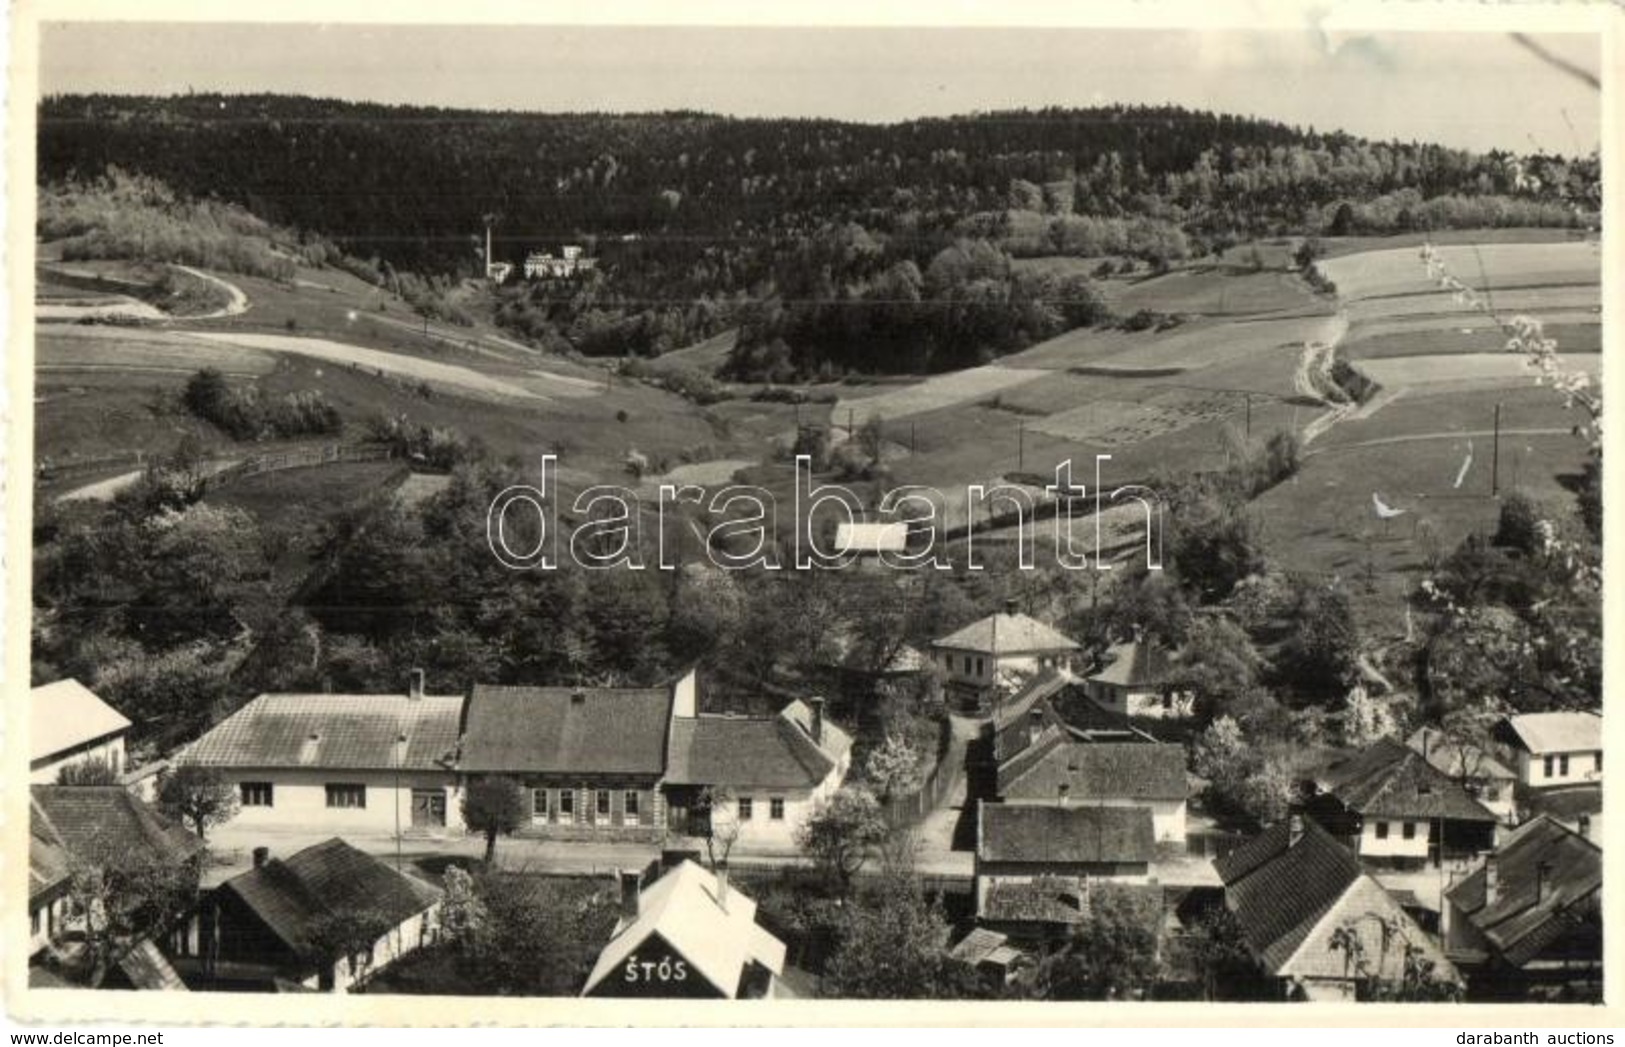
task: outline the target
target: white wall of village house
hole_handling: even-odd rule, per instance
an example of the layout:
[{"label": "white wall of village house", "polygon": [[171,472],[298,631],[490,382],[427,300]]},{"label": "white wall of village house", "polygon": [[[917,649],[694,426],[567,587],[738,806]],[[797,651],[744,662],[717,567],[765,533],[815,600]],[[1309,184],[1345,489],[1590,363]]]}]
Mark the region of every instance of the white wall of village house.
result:
[{"label": "white wall of village house", "polygon": [[1025,653],[996,656],[987,653],[944,648],[936,650],[937,661],[947,673],[947,683],[976,688],[992,686],[1001,671],[1033,675],[1045,668],[1070,665],[1070,651]]},{"label": "white wall of village house", "polygon": [[[1186,839],[1187,823],[1187,803],[1184,799],[1176,800],[1142,800],[1129,798],[1070,800],[1070,804],[1081,807],[1149,807],[1152,814],[1154,836],[1158,842],[1184,843]],[[1001,801],[1010,806],[1028,805],[1037,806],[1053,806],[1057,802],[1052,799],[1009,799]]]},{"label": "white wall of village house", "polygon": [[[403,922],[380,937],[372,946],[370,962],[356,964],[349,959],[340,959],[334,966],[334,992],[344,992],[354,985],[359,977],[370,979],[401,957],[433,941],[438,931],[439,903],[430,909]],[[313,989],[319,986],[319,976],[313,976],[302,983]]]},{"label": "white wall of village house", "polygon": [[65,894],[37,907],[30,905],[30,940],[29,953],[32,955],[42,949],[52,940],[61,934],[70,918],[71,899]]},{"label": "white wall of village house", "polygon": [[[1526,785],[1537,788],[1585,785],[1600,785],[1603,776],[1599,764],[1600,750],[1590,749],[1570,752],[1534,755],[1522,750],[1517,753],[1517,774]],[[1548,760],[1551,770],[1547,772]]]},{"label": "white wall of village house", "polygon": [[[565,781],[549,777],[520,778],[526,790],[526,804],[531,813],[530,828],[537,831],[575,829],[612,831],[616,829],[662,829],[666,823],[668,809],[663,795],[656,782],[635,779],[619,780]],[[608,792],[608,813],[600,815],[598,807],[599,791]],[[635,814],[629,814],[628,792],[637,794]]]},{"label": "white wall of village house", "polygon": [[[795,834],[800,826],[812,815],[818,804],[833,795],[839,788],[849,767],[849,754],[826,777],[819,785],[811,789],[792,789],[739,786],[730,787],[736,800],[722,806],[720,817],[730,819],[739,825],[739,833],[735,846],[741,850],[792,850],[796,848]],[[752,817],[740,821],[737,800],[745,798],[751,801]],[[776,820],[771,817],[771,800],[776,797],[784,801],[784,818]]]},{"label": "white wall of village house", "polygon": [[121,734],[105,740],[92,747],[53,759],[30,770],[30,784],[54,784],[62,768],[93,761],[109,764],[117,774],[125,771],[126,755],[124,739]]},{"label": "white wall of village house", "polygon": [[[283,768],[259,771],[235,769],[228,774],[243,796],[243,783],[271,783],[273,800],[269,807],[244,803],[230,825],[234,837],[244,829],[307,830],[314,832],[386,834],[412,830],[413,790],[439,791],[444,795],[447,833],[462,833],[461,798],[455,776],[447,772],[423,772],[364,771]],[[327,785],[354,784],[365,786],[365,808],[328,807]]]},{"label": "white wall of village house", "polygon": [[1175,693],[1165,705],[1162,691],[1132,689],[1091,681],[1087,686],[1087,693],[1103,708],[1112,712],[1138,718],[1187,718],[1195,714],[1195,696],[1189,692]]},{"label": "white wall of village house", "polygon": [[[1428,857],[1433,822],[1426,820],[1387,819],[1367,817],[1364,821],[1358,843],[1358,852],[1364,856],[1422,858]],[[1406,824],[1412,825],[1414,836],[1409,839],[1405,838],[1404,828]],[[1387,838],[1378,838],[1379,825],[1386,825]]]}]

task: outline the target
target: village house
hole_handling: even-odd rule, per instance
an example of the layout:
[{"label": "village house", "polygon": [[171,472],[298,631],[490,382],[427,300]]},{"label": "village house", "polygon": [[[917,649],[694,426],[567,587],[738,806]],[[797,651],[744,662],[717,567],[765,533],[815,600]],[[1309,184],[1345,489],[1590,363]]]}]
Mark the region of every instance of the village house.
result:
[{"label": "village house", "polygon": [[[531,823],[521,834],[567,839],[613,839],[658,842],[668,826],[666,799],[660,787],[667,766],[673,709],[694,706],[695,679],[692,671],[667,687],[605,688],[474,685],[465,715],[459,770],[466,776],[500,775],[517,779],[527,791]],[[687,810],[672,810],[669,818],[686,824]]]},{"label": "village house", "polygon": [[950,699],[965,708],[990,714],[1006,692],[1017,689],[1025,679],[1049,668],[1071,669],[1079,645],[1049,626],[1016,610],[1016,601],[1009,600],[1004,611],[983,618],[933,643],[933,658],[946,674],[946,688]]},{"label": "village house", "polygon": [[376,835],[431,834],[462,830],[455,765],[462,697],[426,695],[422,671],[414,671],[404,694],[264,694],[249,702],[181,751],[174,762],[214,768],[238,789],[240,813],[227,828],[230,832],[292,830]]},{"label": "village house", "polygon": [[212,893],[198,916],[199,959],[187,968],[195,971],[203,988],[269,989],[283,983],[320,991],[343,992],[368,979],[401,957],[434,940],[442,890],[396,869],[336,838],[305,848],[285,859],[272,858],[264,847],[254,849],[252,869],[222,883]]},{"label": "village house", "polygon": [[1518,781],[1530,790],[1546,790],[1577,786],[1600,786],[1602,778],[1602,719],[1599,713],[1586,711],[1558,711],[1511,716],[1502,722],[1497,732],[1515,751]]},{"label": "village house", "polygon": [[693,861],[683,861],[668,870],[645,889],[639,873],[620,873],[621,911],[617,924],[585,983],[582,996],[622,997],[758,999],[790,996],[782,979],[785,972],[786,945],[755,921],[756,903],[730,883],[725,869],[712,873]]},{"label": "village house", "polygon": [[596,268],[597,258],[585,256],[583,248],[577,245],[565,245],[558,258],[548,251],[529,252],[524,263],[524,274],[526,279],[535,279],[540,277],[563,278]]},{"label": "village house", "polygon": [[819,804],[838,790],[850,768],[852,738],[824,716],[823,698],[792,702],[772,718],[696,713],[691,689],[673,711],[665,786],[669,804],[711,824],[691,826],[699,835],[718,830],[731,833],[740,849],[794,851],[797,832]]},{"label": "village house", "polygon": [[1160,644],[1138,637],[1132,641],[1111,645],[1102,657],[1103,667],[1086,679],[1086,690],[1090,697],[1105,710],[1134,718],[1183,719],[1195,714],[1195,696],[1191,691],[1178,689],[1173,682],[1173,660],[1169,652]]},{"label": "village house", "polygon": [[1455,740],[1436,728],[1424,726],[1415,731],[1405,744],[1419,753],[1435,768],[1463,785],[1471,796],[1507,825],[1515,824],[1517,819],[1515,792],[1516,774],[1482,746]]},{"label": "village house", "polygon": [[53,784],[66,767],[95,763],[105,764],[116,777],[126,771],[126,737],[132,722],[75,679],[66,679],[31,689],[29,704],[30,782],[40,784]]},{"label": "village house", "polygon": [[1086,916],[1092,882],[1146,883],[1156,851],[1151,812],[1145,807],[1100,807],[978,803],[975,860],[976,917],[980,925],[1007,935],[1013,941],[1039,946],[1061,943]]},{"label": "village house", "polygon": [[1477,868],[1445,892],[1444,943],[1450,958],[1467,973],[1474,998],[1501,1000],[1529,999],[1544,992],[1581,1000],[1600,998],[1602,971],[1602,851],[1590,840],[1542,815],[1514,829]]},{"label": "village house", "polygon": [[1418,752],[1391,739],[1381,739],[1364,749],[1331,762],[1314,775],[1304,809],[1332,835],[1343,840],[1360,857],[1377,865],[1417,868],[1446,859],[1471,857],[1492,848],[1499,817],[1474,798],[1458,781],[1438,769]]},{"label": "village house", "polygon": [[[1404,948],[1416,948],[1420,957],[1434,964],[1434,978],[1459,985],[1462,978],[1440,949],[1381,884],[1365,871],[1357,857],[1312,820],[1294,814],[1213,863],[1224,887],[1226,905],[1235,918],[1249,952],[1264,974],[1278,983],[1281,998],[1314,1002],[1350,1002],[1367,996],[1371,979],[1379,970],[1391,977],[1402,968]],[[1339,940],[1358,940],[1364,970]]]},{"label": "village house", "polygon": [[1056,805],[1078,807],[1146,810],[1152,819],[1154,841],[1183,845],[1186,839],[1188,784],[1184,747],[1176,744],[1133,742],[1068,742],[1030,749],[1001,767],[997,793],[1006,806]]},{"label": "village house", "polygon": [[[204,851],[203,840],[161,816],[122,787],[32,785],[30,792],[29,880],[30,956],[46,952],[71,969],[79,946],[66,940],[70,932],[82,929],[82,909],[74,898],[75,875],[95,878],[106,872],[153,862],[183,870],[182,880],[195,881]],[[127,942],[118,962],[130,987],[172,988],[180,984],[150,941]]]}]

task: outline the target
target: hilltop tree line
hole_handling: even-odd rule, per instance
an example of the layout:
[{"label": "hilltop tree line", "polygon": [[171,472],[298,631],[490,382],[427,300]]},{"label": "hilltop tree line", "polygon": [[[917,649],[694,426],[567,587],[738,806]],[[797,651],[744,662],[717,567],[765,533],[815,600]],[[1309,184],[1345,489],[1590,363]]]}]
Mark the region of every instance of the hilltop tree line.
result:
[{"label": "hilltop tree line", "polygon": [[[1262,234],[1376,232],[1449,225],[1582,224],[1600,207],[1598,159],[1468,152],[1418,143],[1382,142],[1170,106],[1018,111],[872,125],[823,120],[735,119],[690,112],[629,115],[484,112],[352,103],[287,96],[194,94],[181,97],[52,96],[40,105],[39,172],[42,182],[91,181],[115,165],[155,178],[196,200],[228,199],[267,219],[328,236],[339,249],[335,261],[380,284],[411,274],[463,276],[481,273],[484,223],[494,221],[495,257],[516,260],[530,250],[578,242],[601,261],[593,273],[502,290],[498,321],[541,344],[599,354],[655,356],[748,320],[765,335],[751,345],[767,358],[739,369],[782,372],[781,339],[796,372],[876,365],[849,347],[851,337],[872,338],[888,367],[921,359],[945,366],[1075,325],[1068,288],[1010,276],[944,293],[930,278],[934,260],[966,241],[1015,257],[1049,254],[1138,258],[1155,267]],[[739,314],[744,303],[776,301],[791,314],[782,321]],[[926,333],[903,341],[896,332],[910,326]]]}]

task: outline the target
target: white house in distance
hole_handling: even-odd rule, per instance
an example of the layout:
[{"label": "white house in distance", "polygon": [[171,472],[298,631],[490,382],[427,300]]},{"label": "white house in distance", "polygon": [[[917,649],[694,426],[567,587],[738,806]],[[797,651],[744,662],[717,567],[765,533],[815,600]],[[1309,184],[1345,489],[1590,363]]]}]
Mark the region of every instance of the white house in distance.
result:
[{"label": "white house in distance", "polygon": [[665,786],[668,794],[709,787],[716,799],[709,812],[713,825],[737,826],[736,844],[743,850],[795,850],[795,834],[819,803],[838,790],[850,767],[852,739],[846,732],[823,717],[823,698],[793,701],[773,717],[696,714],[692,689],[673,711]]},{"label": "white house in distance", "polygon": [[781,979],[785,969],[786,946],[755,921],[756,902],[730,885],[726,870],[714,873],[689,860],[674,866],[644,891],[638,873],[621,873],[621,916],[585,984],[582,996],[619,997],[760,999],[788,995]]},{"label": "white house in distance", "polygon": [[1015,677],[1030,676],[1049,668],[1070,669],[1080,645],[1053,628],[1016,610],[1016,601],[1009,600],[1003,612],[987,616],[933,643],[934,658],[947,675],[946,686],[950,696],[985,711],[991,708],[1001,686]]},{"label": "white house in distance", "polygon": [[53,784],[64,767],[94,762],[106,763],[117,776],[125,771],[125,737],[132,722],[76,680],[65,679],[32,689],[30,696],[30,782],[36,784]]},{"label": "white house in distance", "polygon": [[1086,693],[1098,705],[1107,711],[1127,716],[1166,719],[1182,719],[1194,714],[1195,696],[1192,692],[1175,690],[1171,683],[1172,656],[1160,644],[1140,638],[1113,645],[1106,651],[1103,669],[1088,678],[1085,684]]},{"label": "white house in distance", "polygon": [[1542,790],[1584,785],[1601,786],[1603,761],[1602,718],[1598,713],[1587,711],[1558,711],[1511,716],[1502,722],[1500,733],[1516,752],[1518,780],[1528,788]]},{"label": "white house in distance", "polygon": [[373,695],[337,694],[265,694],[254,699],[182,751],[174,762],[214,767],[238,788],[242,808],[229,830],[289,829],[394,835],[406,831],[433,833],[460,821],[455,764],[463,697],[425,695],[422,671],[414,671],[405,693]]},{"label": "white house in distance", "polygon": [[562,257],[556,257],[547,251],[530,252],[524,261],[524,274],[527,279],[534,279],[538,277],[567,277],[576,273],[596,268],[597,259],[585,255],[582,247],[577,245],[565,245],[562,249]]}]

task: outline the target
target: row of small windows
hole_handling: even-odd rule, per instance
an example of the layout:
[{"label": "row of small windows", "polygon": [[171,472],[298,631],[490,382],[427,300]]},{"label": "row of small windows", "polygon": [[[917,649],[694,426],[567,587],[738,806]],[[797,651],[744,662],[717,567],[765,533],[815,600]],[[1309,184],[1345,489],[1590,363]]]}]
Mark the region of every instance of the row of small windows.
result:
[{"label": "row of small windows", "polygon": [[591,791],[590,808],[586,802],[577,805],[577,790],[539,787],[531,789],[532,805],[532,817],[533,821],[615,823],[652,824],[652,814],[646,793],[636,790],[616,790],[600,789]]},{"label": "row of small windows", "polygon": [[[365,809],[367,805],[367,792],[365,784],[341,783],[327,783],[325,787],[325,807],[336,809]],[[274,784],[270,782],[245,782],[239,784],[240,803],[244,807],[273,807],[275,798]]]},{"label": "row of small windows", "polygon": [[[1402,839],[1411,840],[1416,836],[1417,823],[1408,821],[1400,823]],[[1380,840],[1389,838],[1390,830],[1390,824],[1385,821],[1376,821],[1374,825],[1375,837]]]},{"label": "row of small windows", "polygon": [[[1557,777],[1568,777],[1570,773],[1570,754],[1548,755],[1544,757],[1544,774],[1546,778]],[[1600,774],[1603,769],[1603,758],[1602,751],[1593,753],[1593,772]]]},{"label": "row of small windows", "polygon": [[[754,819],[755,807],[754,797],[740,797],[736,802],[737,817],[739,821],[749,821]],[[785,800],[781,797],[770,797],[768,803],[768,816],[770,820],[779,821],[783,820],[785,816]]]}]

